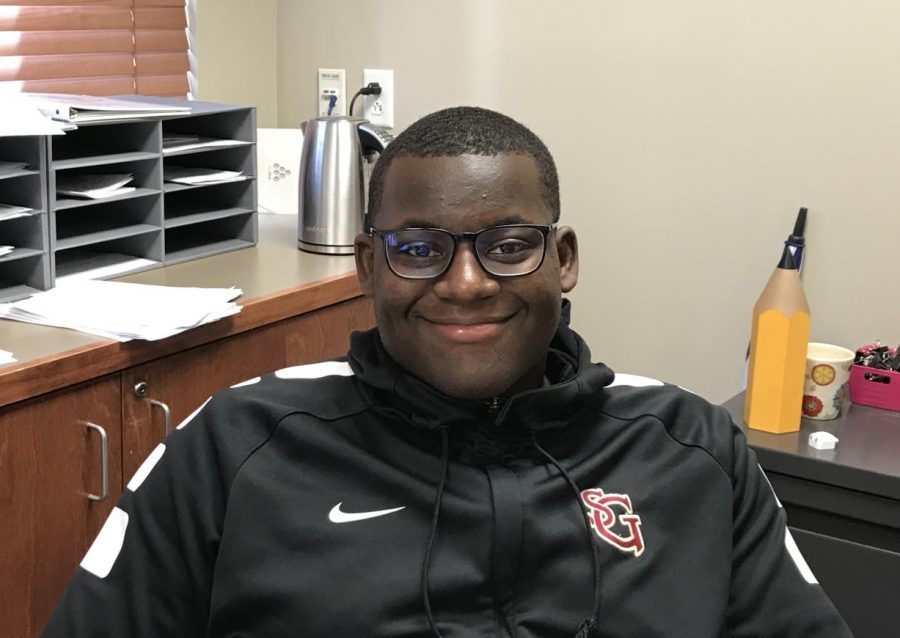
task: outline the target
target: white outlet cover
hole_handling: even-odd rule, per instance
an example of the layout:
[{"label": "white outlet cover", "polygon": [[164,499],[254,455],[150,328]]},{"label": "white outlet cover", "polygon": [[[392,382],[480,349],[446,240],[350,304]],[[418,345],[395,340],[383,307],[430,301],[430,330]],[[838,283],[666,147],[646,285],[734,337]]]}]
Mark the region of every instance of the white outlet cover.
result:
[{"label": "white outlet cover", "polygon": [[394,75],[393,70],[377,69],[363,69],[363,87],[372,82],[378,82],[383,90],[380,96],[364,96],[362,117],[366,119],[373,124],[387,128],[394,128]]},{"label": "white outlet cover", "polygon": [[332,111],[331,115],[345,115],[347,102],[346,95],[346,74],[344,69],[326,68],[318,68],[318,74],[317,111],[320,116],[328,115],[329,95],[336,94],[338,99],[334,109]]}]

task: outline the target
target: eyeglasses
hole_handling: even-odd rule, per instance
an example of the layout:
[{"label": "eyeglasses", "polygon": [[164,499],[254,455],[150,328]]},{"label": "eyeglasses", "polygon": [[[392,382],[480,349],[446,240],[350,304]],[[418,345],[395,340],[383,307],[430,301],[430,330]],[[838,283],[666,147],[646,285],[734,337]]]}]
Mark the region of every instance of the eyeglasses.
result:
[{"label": "eyeglasses", "polygon": [[454,233],[440,228],[409,228],[388,230],[370,229],[369,236],[379,236],[383,240],[387,262],[393,273],[402,278],[413,279],[429,279],[439,277],[447,271],[452,262],[459,240],[466,240],[472,242],[477,261],[486,272],[497,277],[513,277],[531,274],[541,267],[546,251],[546,237],[557,225],[510,224],[491,227],[475,232]]}]

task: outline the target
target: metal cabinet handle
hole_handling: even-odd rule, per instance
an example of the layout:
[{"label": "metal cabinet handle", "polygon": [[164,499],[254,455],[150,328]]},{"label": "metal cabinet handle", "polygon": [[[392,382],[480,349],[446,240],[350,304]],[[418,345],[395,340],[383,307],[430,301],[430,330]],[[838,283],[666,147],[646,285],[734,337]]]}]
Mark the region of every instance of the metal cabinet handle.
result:
[{"label": "metal cabinet handle", "polygon": [[171,411],[168,405],[161,401],[150,398],[146,396],[149,391],[149,384],[144,381],[140,381],[134,385],[134,393],[137,397],[146,399],[149,403],[162,409],[164,416],[164,436],[167,436],[171,431]]},{"label": "metal cabinet handle", "polygon": [[96,501],[101,501],[106,499],[109,494],[109,480],[108,447],[108,439],[107,434],[104,428],[96,424],[86,421],[85,426],[90,429],[96,430],[100,434],[101,440],[101,471],[102,491],[100,495],[88,493],[86,495],[88,499]]},{"label": "metal cabinet handle", "polygon": [[169,407],[166,403],[150,398],[145,399],[152,405],[159,407],[163,411],[164,417],[164,435],[167,436],[171,431],[171,412]]}]

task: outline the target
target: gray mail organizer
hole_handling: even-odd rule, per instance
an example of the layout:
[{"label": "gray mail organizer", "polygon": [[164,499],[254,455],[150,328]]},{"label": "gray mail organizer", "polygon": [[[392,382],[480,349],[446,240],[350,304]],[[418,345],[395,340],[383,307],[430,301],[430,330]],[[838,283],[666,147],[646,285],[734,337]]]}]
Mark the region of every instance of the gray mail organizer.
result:
[{"label": "gray mail organizer", "polygon": [[16,136],[12,137],[0,137],[0,301],[22,298],[49,288],[51,281],[48,246],[45,137],[40,136]]},{"label": "gray mail organizer", "polygon": [[61,136],[0,137],[0,301],[8,301],[48,289],[65,278],[106,278],[255,245],[258,237],[256,167],[256,109],[195,101],[125,96],[136,102],[188,105],[192,110],[174,115],[144,115],[134,118],[85,123]]},{"label": "gray mail organizer", "polygon": [[216,106],[202,105],[195,108],[191,117],[168,117],[162,122],[164,195],[165,201],[165,262],[172,263],[202,257],[255,244],[258,236],[256,167],[256,130],[255,111],[251,109],[224,110]]}]

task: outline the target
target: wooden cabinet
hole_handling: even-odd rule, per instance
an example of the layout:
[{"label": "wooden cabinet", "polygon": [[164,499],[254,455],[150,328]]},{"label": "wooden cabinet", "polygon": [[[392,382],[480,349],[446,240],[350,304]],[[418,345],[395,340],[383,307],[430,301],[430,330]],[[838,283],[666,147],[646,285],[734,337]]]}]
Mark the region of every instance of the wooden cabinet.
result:
[{"label": "wooden cabinet", "polygon": [[[3,638],[31,638],[41,631],[75,569],[132,475],[166,433],[166,413],[173,429],[211,394],[230,385],[289,366],[335,357],[347,351],[350,332],[374,325],[371,301],[356,297],[268,322],[259,319],[272,313],[272,305],[251,302],[245,319],[257,326],[206,342],[189,340],[204,334],[204,327],[159,343],[134,344],[135,350],[161,353],[83,383],[0,407],[0,629]],[[87,494],[101,495],[103,469],[100,431],[101,426],[106,436],[108,497],[94,501]],[[109,344],[112,365],[127,347]],[[67,365],[64,357],[45,363],[49,370]],[[86,359],[96,365],[97,354],[85,350]],[[224,329],[214,324],[206,327],[208,331]],[[279,313],[288,305],[282,298]],[[139,383],[146,391],[134,392]],[[184,343],[173,352],[173,344]]]},{"label": "wooden cabinet", "polygon": [[[292,365],[335,358],[346,353],[349,347],[349,336],[353,331],[369,329],[374,325],[374,314],[371,299],[359,297],[342,304],[292,318],[283,322],[286,334],[285,349],[285,364]],[[342,338],[334,338],[338,334]]]},{"label": "wooden cabinet", "polygon": [[[4,636],[11,638],[34,636],[43,626],[83,555],[117,500],[122,490],[121,446],[121,401],[119,375],[115,374],[42,397],[0,409],[0,563],[3,571],[0,588],[0,627]],[[105,433],[107,459],[104,465],[101,430]],[[105,468],[108,494],[102,499]]]},{"label": "wooden cabinet", "polygon": [[357,298],[259,328],[230,338],[217,341],[122,371],[123,449],[123,475],[127,481],[166,434],[166,418],[173,429],[198,406],[216,391],[257,376],[269,373],[287,366],[329,359],[347,353],[350,332],[371,327],[373,323],[371,302],[363,298]]},{"label": "wooden cabinet", "polygon": [[[215,391],[287,366],[333,358],[347,352],[349,333],[375,325],[371,301],[361,296],[351,258],[308,254],[296,250],[296,219],[273,214],[260,224],[269,237],[257,246],[133,274],[124,279],[137,283],[179,286],[236,287],[243,291],[240,313],[159,341],[114,342],[74,332],[0,320],[0,346],[13,351],[20,362],[0,367],[0,637],[5,638],[32,638],[40,632],[81,559],[134,472],[165,435],[165,412],[173,428]],[[105,500],[93,501],[88,495],[101,493],[101,431],[86,424],[101,426],[106,433],[109,495]],[[136,395],[134,387],[141,382],[145,390]],[[0,296],[9,293],[0,280]],[[244,152],[253,145],[241,144],[238,150]],[[202,134],[223,137],[211,129]],[[12,198],[13,203],[24,205],[26,200]]]},{"label": "wooden cabinet", "polygon": [[174,428],[199,405],[216,391],[252,377],[284,367],[284,331],[279,323],[191,349],[122,372],[123,450],[123,476],[130,478],[146,457],[166,435],[167,427]]}]

